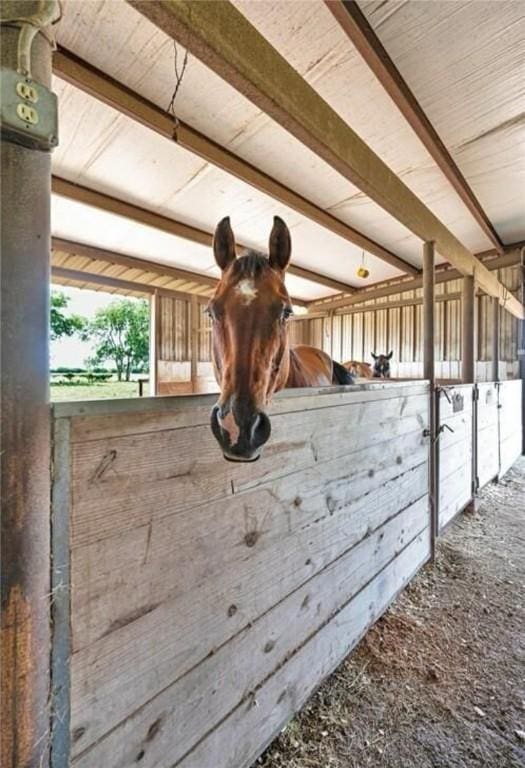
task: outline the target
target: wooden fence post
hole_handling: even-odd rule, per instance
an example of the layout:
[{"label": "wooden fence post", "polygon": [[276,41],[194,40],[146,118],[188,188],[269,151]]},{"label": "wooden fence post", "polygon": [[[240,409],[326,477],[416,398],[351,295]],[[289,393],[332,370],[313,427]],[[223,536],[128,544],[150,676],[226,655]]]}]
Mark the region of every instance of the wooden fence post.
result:
[{"label": "wooden fence post", "polygon": [[500,311],[499,306],[499,302],[494,296],[491,300],[492,304],[492,372],[491,379],[495,382],[499,381],[499,357],[500,353],[499,340],[499,317]]},{"label": "wooden fence post", "polygon": [[159,322],[160,318],[159,295],[157,289],[150,297],[150,327],[149,354],[149,392],[150,396],[154,396],[158,395],[158,379],[159,339]]},{"label": "wooden fence post", "polygon": [[190,347],[190,358],[191,382],[192,392],[197,392],[198,368],[199,346],[199,306],[196,294],[191,296],[190,313],[190,324],[191,328]]},{"label": "wooden fence post", "polygon": [[[50,152],[20,145],[2,135],[1,148],[1,253],[0,276],[1,304],[0,333],[2,386],[0,403],[1,519],[1,583],[2,613],[0,657],[2,711],[0,763],[5,768],[44,768],[49,765],[50,723],[50,569],[50,417],[49,394],[49,302],[51,163]],[[29,54],[32,81],[47,88],[51,86],[51,45],[43,34],[37,32]],[[2,68],[16,72],[27,71],[18,55],[19,26],[2,24],[0,31]],[[41,2],[23,3],[23,17],[38,13],[52,16],[54,5],[43,7]],[[20,16],[19,4],[5,1],[0,6],[3,21]]]},{"label": "wooden fence post", "polygon": [[475,316],[474,310],[475,302],[475,282],[473,276],[464,276],[462,282],[462,358],[461,377],[462,383],[473,383],[475,380]]}]

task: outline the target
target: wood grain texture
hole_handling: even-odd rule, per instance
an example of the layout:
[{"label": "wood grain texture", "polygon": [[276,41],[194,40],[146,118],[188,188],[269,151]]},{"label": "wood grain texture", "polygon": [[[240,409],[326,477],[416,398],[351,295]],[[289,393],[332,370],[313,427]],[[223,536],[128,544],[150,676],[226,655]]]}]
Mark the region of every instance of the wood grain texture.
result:
[{"label": "wood grain texture", "polygon": [[[408,546],[424,532],[428,523],[427,498],[423,497],[377,529],[253,622],[246,625],[239,633],[166,689],[86,752],[79,755],[78,766],[103,765],[107,768],[121,768],[132,763],[138,753],[145,747],[145,753],[142,764],[146,766],[173,765],[195,746],[204,735],[210,731],[242,703],[252,704],[252,693],[321,627],[358,595],[374,576],[385,568]],[[149,743],[146,737],[154,722],[159,724],[157,737]]]},{"label": "wood grain texture", "polygon": [[224,462],[208,425],[156,432],[147,438],[132,435],[73,445],[73,478],[72,546],[102,539],[113,531],[123,531],[165,516],[260,485],[358,451],[368,446],[371,438],[386,445],[390,439],[426,428],[427,395],[360,403],[360,407],[338,406],[318,410],[277,415],[272,420],[272,439],[257,463],[240,465]]},{"label": "wood grain texture", "polygon": [[444,427],[439,434],[438,444],[439,456],[438,464],[439,470],[439,529],[442,530],[471,500],[473,492],[472,483],[473,479],[472,453],[473,447],[473,384],[467,384],[454,387],[447,387],[439,392],[439,411],[438,428]]},{"label": "wood grain texture", "polygon": [[[332,672],[372,625],[384,612],[395,597],[428,558],[429,549],[428,530],[422,535],[382,572],[323,628],[255,693],[254,701],[241,704],[233,714],[178,765],[182,768],[228,768],[233,765],[237,768],[248,768],[265,746],[270,743],[296,711],[303,705],[322,679]],[[244,733],[242,742],[235,739],[237,733]]]},{"label": "wood grain texture", "polygon": [[522,440],[521,429],[522,420],[521,415],[522,401],[521,396],[522,380],[500,382],[498,386],[499,398],[498,402],[499,410],[499,418],[500,476],[503,476],[514,463],[521,453]]},{"label": "wood grain texture", "polygon": [[[198,405],[201,399],[184,398],[180,409],[123,413],[107,418],[97,414],[72,416],[72,523],[71,546],[72,590],[72,751],[79,765],[125,765],[143,751],[151,765],[172,765],[198,744],[208,731],[236,710],[251,690],[262,684],[291,654],[338,611],[428,525],[428,439],[422,435],[428,424],[428,383],[416,383],[277,398],[272,415],[272,448],[254,466],[234,465],[221,461],[208,427],[208,406]],[[160,720],[172,723],[163,731],[171,746],[153,750]],[[290,610],[299,611],[301,619],[290,625]],[[217,702],[208,696],[211,684],[217,691]],[[165,714],[171,700],[172,715]]]},{"label": "wood grain texture", "polygon": [[478,384],[477,417],[477,477],[480,489],[484,487],[487,483],[498,475],[499,469],[498,432],[498,386],[492,382]]}]

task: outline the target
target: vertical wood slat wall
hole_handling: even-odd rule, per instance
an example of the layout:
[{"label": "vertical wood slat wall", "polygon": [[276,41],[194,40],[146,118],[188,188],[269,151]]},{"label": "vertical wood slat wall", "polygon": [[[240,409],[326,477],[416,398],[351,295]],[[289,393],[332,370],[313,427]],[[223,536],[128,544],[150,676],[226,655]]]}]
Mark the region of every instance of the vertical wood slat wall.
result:
[{"label": "vertical wood slat wall", "polygon": [[[421,304],[390,308],[381,306],[398,301],[422,300],[422,289],[417,289],[366,302],[361,306],[371,308],[360,312],[341,311],[331,316],[310,318],[298,316],[290,323],[290,340],[292,344],[309,344],[323,349],[341,363],[349,359],[370,361],[372,352],[394,351],[391,368],[393,377],[421,377],[423,349],[423,313]],[[452,296],[436,303],[435,315],[437,375],[441,378],[459,378],[461,355],[461,303],[457,295],[461,289],[461,279],[436,285],[436,296]],[[184,363],[190,361],[190,301],[160,295],[159,361],[169,363]],[[478,380],[488,380],[491,376],[492,322],[491,302],[489,297],[481,295],[476,298]],[[517,376],[518,320],[500,307],[500,378],[505,379]],[[200,307],[199,324],[199,363],[211,362],[211,322],[202,303]],[[519,265],[498,270],[498,278],[514,293],[519,290]]]},{"label": "vertical wood slat wall", "polygon": [[[371,361],[371,353],[394,352],[391,368],[393,377],[421,377],[423,352],[423,312],[422,303],[400,307],[382,308],[383,304],[422,299],[422,289],[417,289],[362,303],[359,311],[340,310],[335,315],[312,319],[297,317],[292,324],[292,343],[306,343],[323,348],[339,361],[354,360]],[[441,378],[459,378],[461,355],[461,302],[457,295],[461,290],[461,279],[436,285],[436,297],[445,297],[435,303],[435,321],[436,339],[435,350],[437,375]],[[491,376],[492,326],[491,299],[484,295],[476,297],[477,337],[477,373],[479,380],[488,380]],[[515,378],[518,374],[518,320],[500,306],[500,378]],[[519,289],[519,265],[498,270],[498,277],[516,296]]]}]

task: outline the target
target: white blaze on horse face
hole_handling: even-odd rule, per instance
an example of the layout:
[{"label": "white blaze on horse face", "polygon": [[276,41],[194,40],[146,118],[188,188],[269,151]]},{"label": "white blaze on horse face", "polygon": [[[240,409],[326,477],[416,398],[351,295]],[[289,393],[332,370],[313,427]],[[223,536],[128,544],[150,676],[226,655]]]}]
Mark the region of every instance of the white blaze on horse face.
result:
[{"label": "white blaze on horse face", "polygon": [[235,288],[236,293],[240,296],[242,300],[244,305],[249,305],[256,297],[258,293],[257,289],[255,288],[254,281],[250,279],[241,279]]},{"label": "white blaze on horse face", "polygon": [[237,444],[239,438],[240,430],[236,422],[232,411],[229,411],[223,419],[219,418],[219,423],[222,429],[228,433],[231,448]]}]

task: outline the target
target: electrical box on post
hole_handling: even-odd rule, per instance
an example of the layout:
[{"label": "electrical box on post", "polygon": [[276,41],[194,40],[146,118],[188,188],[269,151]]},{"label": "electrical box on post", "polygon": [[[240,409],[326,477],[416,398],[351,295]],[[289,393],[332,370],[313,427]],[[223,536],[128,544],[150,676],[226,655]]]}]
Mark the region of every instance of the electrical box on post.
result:
[{"label": "electrical box on post", "polygon": [[0,75],[1,90],[0,97],[1,110],[0,115],[0,122],[2,139],[14,142],[32,149],[38,149],[44,151],[48,151],[58,145],[58,121],[57,98],[55,94],[43,85],[21,74],[14,70],[2,68]]}]

